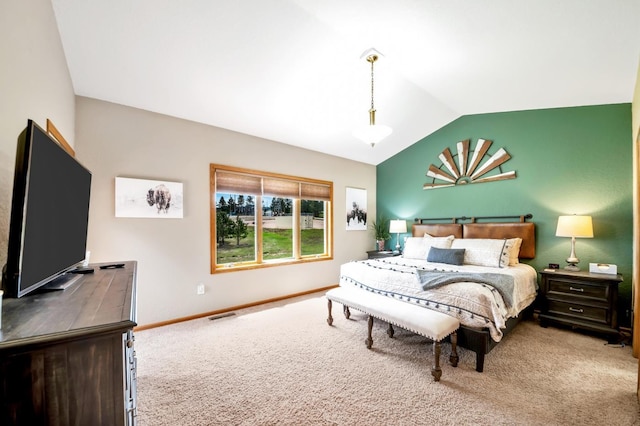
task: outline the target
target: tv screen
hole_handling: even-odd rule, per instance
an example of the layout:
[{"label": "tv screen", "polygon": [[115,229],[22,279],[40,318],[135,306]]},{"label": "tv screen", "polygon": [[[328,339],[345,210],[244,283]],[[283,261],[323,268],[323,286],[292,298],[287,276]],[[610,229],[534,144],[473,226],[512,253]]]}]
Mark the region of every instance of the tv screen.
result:
[{"label": "tv screen", "polygon": [[83,166],[32,120],[28,120],[28,124],[18,139],[7,258],[3,279],[4,294],[9,297],[21,297],[61,276],[84,260],[86,251],[89,203],[90,197],[91,173]]}]

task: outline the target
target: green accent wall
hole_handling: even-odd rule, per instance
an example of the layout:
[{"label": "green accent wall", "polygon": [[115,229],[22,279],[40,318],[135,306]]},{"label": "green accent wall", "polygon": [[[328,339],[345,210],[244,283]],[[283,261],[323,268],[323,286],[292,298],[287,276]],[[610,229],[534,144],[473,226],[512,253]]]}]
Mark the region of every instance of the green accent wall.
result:
[{"label": "green accent wall", "polygon": [[[619,323],[626,326],[630,323],[631,298],[633,213],[632,174],[632,143],[631,104],[605,105],[470,115],[461,117],[377,166],[377,213],[392,218],[406,219],[408,227],[418,217],[488,216],[533,214],[531,221],[536,223],[536,259],[525,262],[540,270],[550,263],[566,264],[565,259],[570,255],[570,239],[555,236],[558,215],[583,214],[593,216],[594,239],[576,239],[576,253],[582,270],[588,270],[588,264],[598,262],[616,264],[624,279],[620,286]],[[438,156],[447,146],[455,156],[457,142],[470,138],[472,151],[480,138],[494,141],[487,154],[493,154],[502,147],[512,156],[501,168],[502,172],[516,171],[517,179],[424,190],[422,185],[434,182],[426,173],[431,163],[440,168],[442,163]],[[395,235],[390,242],[395,244]]]}]

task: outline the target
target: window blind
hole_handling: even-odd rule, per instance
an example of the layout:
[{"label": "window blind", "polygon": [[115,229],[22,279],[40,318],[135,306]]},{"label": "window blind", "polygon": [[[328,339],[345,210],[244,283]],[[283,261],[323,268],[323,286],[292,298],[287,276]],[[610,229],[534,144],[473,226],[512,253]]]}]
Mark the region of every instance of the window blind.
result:
[{"label": "window blind", "polygon": [[241,194],[262,195],[262,178],[258,176],[222,171],[217,170],[215,174],[216,186],[216,192]]},{"label": "window blind", "polygon": [[300,198],[308,200],[331,201],[331,187],[328,185],[313,184],[304,182],[302,182],[300,186]]},{"label": "window blind", "polygon": [[300,198],[300,188],[299,182],[291,180],[287,180],[268,178],[263,178],[263,195],[279,197],[284,198]]},{"label": "window blind", "polygon": [[325,184],[319,184],[292,179],[270,177],[223,170],[216,170],[215,175],[215,187],[217,192],[240,194],[273,196],[275,197],[327,201],[331,201],[331,185]]}]

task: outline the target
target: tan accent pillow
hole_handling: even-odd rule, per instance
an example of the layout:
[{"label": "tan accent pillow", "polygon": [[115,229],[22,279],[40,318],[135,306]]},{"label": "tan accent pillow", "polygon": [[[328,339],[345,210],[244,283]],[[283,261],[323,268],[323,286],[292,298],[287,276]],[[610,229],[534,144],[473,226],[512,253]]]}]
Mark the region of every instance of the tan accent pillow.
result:
[{"label": "tan accent pillow", "polygon": [[507,239],[507,245],[510,250],[509,266],[513,266],[519,264],[519,255],[520,249],[522,242],[522,238],[513,238],[511,239]]},{"label": "tan accent pillow", "polygon": [[410,237],[406,239],[403,252],[402,257],[410,259],[415,259],[426,260],[431,247],[444,248],[450,248],[451,244],[454,239],[453,235],[446,237]]}]

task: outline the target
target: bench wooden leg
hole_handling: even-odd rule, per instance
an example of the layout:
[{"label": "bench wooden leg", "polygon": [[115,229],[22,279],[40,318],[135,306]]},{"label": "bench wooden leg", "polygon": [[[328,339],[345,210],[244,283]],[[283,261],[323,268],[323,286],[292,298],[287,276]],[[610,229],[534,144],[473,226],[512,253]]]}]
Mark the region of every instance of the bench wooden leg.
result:
[{"label": "bench wooden leg", "polygon": [[373,341],[372,338],[373,317],[374,316],[369,316],[368,319],[368,336],[365,342],[368,349],[371,349]]},{"label": "bench wooden leg", "polygon": [[328,299],[328,313],[327,324],[331,326],[333,322],[332,311],[332,300],[330,299]]},{"label": "bench wooden leg", "polygon": [[440,363],[441,345],[439,341],[434,341],[433,343],[434,365],[431,372],[434,378],[434,381],[439,381],[441,377],[442,373],[441,366],[440,368]]},{"label": "bench wooden leg", "polygon": [[388,325],[387,333],[390,338],[393,338],[394,334],[394,329],[392,324],[390,322]]},{"label": "bench wooden leg", "polygon": [[459,357],[457,351],[457,332],[454,331],[450,336],[451,346],[451,352],[449,360],[451,365],[454,367],[457,367],[459,359]]},{"label": "bench wooden leg", "polygon": [[347,305],[343,305],[343,312],[346,319],[349,319],[350,317],[350,311],[348,306]]}]

